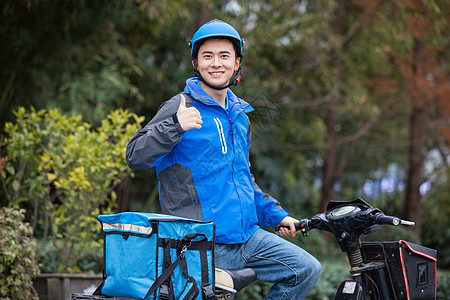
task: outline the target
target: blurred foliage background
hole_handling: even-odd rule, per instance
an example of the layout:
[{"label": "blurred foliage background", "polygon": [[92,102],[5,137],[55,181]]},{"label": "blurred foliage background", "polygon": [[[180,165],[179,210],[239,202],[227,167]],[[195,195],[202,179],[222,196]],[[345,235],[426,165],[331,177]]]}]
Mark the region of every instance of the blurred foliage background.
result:
[{"label": "blurred foliage background", "polygon": [[[95,214],[112,211],[159,211],[157,184],[154,170],[132,172],[125,166],[124,153],[126,142],[138,128],[150,120],[161,103],[183,89],[187,78],[193,75],[187,43],[200,25],[216,17],[233,25],[245,39],[242,82],[232,90],[257,110],[249,115],[253,128],[251,155],[252,170],[260,186],[279,200],[294,217],[306,218],[324,210],[329,199],[350,201],[360,196],[385,212],[417,222],[413,229],[383,229],[374,239],[407,239],[438,249],[438,266],[448,290],[450,262],[450,147],[450,36],[450,3],[444,0],[356,0],[348,1],[326,0],[213,0],[209,1],[165,0],[122,0],[73,1],[5,0],[0,3],[0,62],[1,206],[24,210],[24,219],[32,228],[31,238],[37,241],[33,247],[42,272],[101,272],[101,230],[95,223]],[[342,271],[346,267],[333,262],[346,260],[329,238],[316,232],[306,240],[293,240],[319,258],[327,271],[309,299],[328,299],[343,278]],[[267,287],[258,284],[241,295],[241,299],[259,299]]]}]

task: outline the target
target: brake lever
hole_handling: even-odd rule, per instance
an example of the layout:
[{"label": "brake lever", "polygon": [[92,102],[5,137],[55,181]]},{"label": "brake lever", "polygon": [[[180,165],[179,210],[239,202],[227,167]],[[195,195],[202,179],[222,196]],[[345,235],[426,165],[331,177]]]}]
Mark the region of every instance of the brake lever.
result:
[{"label": "brake lever", "polygon": [[414,226],[415,224],[415,222],[411,221],[404,220],[400,220],[400,224],[403,225],[410,226]]}]

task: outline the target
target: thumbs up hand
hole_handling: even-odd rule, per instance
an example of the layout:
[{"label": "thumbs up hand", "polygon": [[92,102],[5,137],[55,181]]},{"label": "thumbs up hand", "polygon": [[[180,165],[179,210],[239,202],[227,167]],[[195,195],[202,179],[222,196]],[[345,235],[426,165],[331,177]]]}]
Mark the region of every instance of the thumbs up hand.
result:
[{"label": "thumbs up hand", "polygon": [[187,108],[186,106],[186,102],[185,98],[183,94],[181,94],[181,99],[179,107],[177,113],[177,117],[181,127],[184,131],[187,131],[193,129],[200,129],[203,122],[199,111],[194,107]]}]

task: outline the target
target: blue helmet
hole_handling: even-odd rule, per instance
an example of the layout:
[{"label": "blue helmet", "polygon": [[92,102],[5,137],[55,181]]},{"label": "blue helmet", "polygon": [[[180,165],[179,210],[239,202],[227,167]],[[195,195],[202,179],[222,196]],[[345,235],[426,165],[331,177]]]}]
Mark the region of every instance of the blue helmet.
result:
[{"label": "blue helmet", "polygon": [[203,25],[196,31],[190,43],[191,55],[194,59],[197,55],[197,53],[202,41],[208,38],[221,37],[230,39],[233,43],[237,52],[237,57],[242,57],[243,41],[239,34],[232,26],[227,23],[217,19],[214,19]]}]

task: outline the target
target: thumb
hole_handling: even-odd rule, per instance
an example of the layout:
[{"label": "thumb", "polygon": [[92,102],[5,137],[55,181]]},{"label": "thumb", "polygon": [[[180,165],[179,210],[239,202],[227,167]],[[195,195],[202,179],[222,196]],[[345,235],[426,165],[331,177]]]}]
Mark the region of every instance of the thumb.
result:
[{"label": "thumb", "polygon": [[183,94],[179,95],[181,96],[181,100],[180,102],[179,109],[186,109],[186,102],[185,98]]}]

